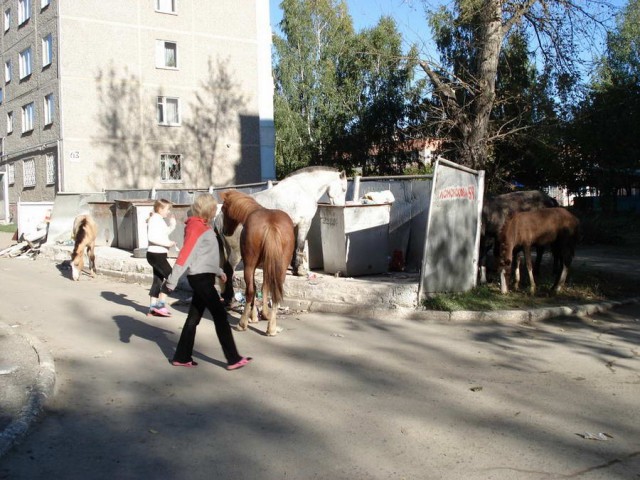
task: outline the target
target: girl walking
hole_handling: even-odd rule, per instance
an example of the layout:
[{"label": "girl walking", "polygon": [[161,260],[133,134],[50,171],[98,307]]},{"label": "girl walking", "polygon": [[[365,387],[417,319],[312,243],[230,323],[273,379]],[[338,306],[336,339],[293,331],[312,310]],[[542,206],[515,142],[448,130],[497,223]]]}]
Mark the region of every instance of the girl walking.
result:
[{"label": "girl walking", "polygon": [[176,223],[175,218],[171,215],[168,226],[165,220],[169,215],[172,203],[165,199],[160,199],[155,201],[153,211],[147,221],[147,232],[149,245],[147,251],[146,257],[153,270],[153,281],[149,292],[150,298],[150,305],[148,316],[155,315],[167,317],[172,315],[166,307],[167,291],[165,285],[165,281],[171,273],[172,269],[168,261],[168,253],[169,249],[175,246],[176,242],[170,240],[169,235],[175,229]]},{"label": "girl walking", "polygon": [[212,314],[217,336],[227,362],[227,370],[235,370],[248,364],[253,358],[241,356],[238,352],[227,317],[227,313],[215,287],[215,276],[219,276],[223,283],[228,280],[220,265],[218,241],[210,223],[217,211],[217,201],[211,194],[203,194],[196,197],[192,207],[192,216],[187,219],[185,229],[184,244],[166,284],[169,292],[175,288],[181,276],[185,273],[193,292],[190,308],[172,362],[173,366],[195,367],[197,364],[192,357],[197,327],[204,313],[206,307]]}]

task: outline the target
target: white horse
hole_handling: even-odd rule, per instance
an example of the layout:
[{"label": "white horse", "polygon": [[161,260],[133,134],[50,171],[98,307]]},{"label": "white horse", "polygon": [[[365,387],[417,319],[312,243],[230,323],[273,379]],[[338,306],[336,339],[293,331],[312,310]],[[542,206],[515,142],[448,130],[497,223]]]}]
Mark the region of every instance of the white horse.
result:
[{"label": "white horse", "polygon": [[[304,276],[308,270],[308,262],[304,254],[305,241],[313,219],[317,210],[317,203],[326,192],[332,205],[345,205],[347,187],[348,183],[345,172],[333,168],[317,166],[304,168],[290,174],[272,188],[251,195],[265,208],[283,210],[291,217],[296,231],[296,241],[293,262],[293,271],[295,275]],[[225,265],[225,272],[228,278],[223,295],[225,302],[229,303],[233,296],[232,275],[241,259],[239,244],[242,229],[240,225],[231,237],[222,235],[227,261]],[[218,215],[214,221],[219,233],[222,232],[222,215]]]}]

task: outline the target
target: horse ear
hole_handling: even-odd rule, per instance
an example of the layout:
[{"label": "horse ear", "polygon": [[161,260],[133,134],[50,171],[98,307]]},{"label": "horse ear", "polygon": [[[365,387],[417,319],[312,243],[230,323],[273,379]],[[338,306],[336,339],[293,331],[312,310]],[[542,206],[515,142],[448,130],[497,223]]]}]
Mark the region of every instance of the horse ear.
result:
[{"label": "horse ear", "polygon": [[346,172],[347,171],[343,170],[341,171],[340,172],[340,178],[342,179],[346,178]]}]

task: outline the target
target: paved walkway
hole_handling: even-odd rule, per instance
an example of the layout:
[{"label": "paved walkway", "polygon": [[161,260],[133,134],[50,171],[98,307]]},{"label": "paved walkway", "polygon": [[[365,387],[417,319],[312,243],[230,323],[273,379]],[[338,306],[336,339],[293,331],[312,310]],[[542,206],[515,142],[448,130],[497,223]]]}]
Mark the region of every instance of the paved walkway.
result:
[{"label": "paved walkway", "polygon": [[[620,305],[624,302],[605,302],[589,305],[556,307],[543,309],[494,312],[426,312],[415,308],[417,292],[417,274],[383,275],[365,279],[341,278],[315,273],[307,278],[287,277],[288,307],[292,309],[326,313],[351,314],[382,320],[392,317],[396,320],[404,318],[442,322],[451,321],[466,322],[476,320],[525,322],[542,320],[563,315],[587,315],[607,310]],[[11,320],[0,315],[0,418],[0,457],[26,434],[32,422],[38,417],[46,400],[53,394],[56,376],[54,362],[46,347],[36,338],[16,333]],[[135,259],[129,252],[100,246],[97,253],[99,273],[116,277],[125,281],[148,284],[150,280],[150,268],[144,259]],[[587,261],[592,265],[623,271],[627,274],[640,276],[636,263],[630,262],[628,256],[611,254],[605,255],[601,250],[593,248],[579,251],[575,262]],[[37,262],[51,261],[51,267],[59,266],[69,258],[70,247],[55,246],[44,249]],[[9,235],[0,233],[0,250],[11,243]],[[17,262],[32,260],[12,259],[4,261]],[[61,269],[63,275],[70,274]]]}]

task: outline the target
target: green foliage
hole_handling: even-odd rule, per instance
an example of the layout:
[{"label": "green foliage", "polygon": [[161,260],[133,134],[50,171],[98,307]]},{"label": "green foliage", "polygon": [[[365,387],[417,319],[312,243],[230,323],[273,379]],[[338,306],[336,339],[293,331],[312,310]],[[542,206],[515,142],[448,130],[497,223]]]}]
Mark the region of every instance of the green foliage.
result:
[{"label": "green foliage", "polygon": [[17,225],[15,224],[10,223],[8,224],[0,224],[0,232],[12,233],[17,231]]},{"label": "green foliage", "polygon": [[365,174],[378,173],[399,173],[407,160],[403,152],[397,153],[397,145],[403,141],[403,131],[408,123],[408,111],[420,94],[413,83],[413,73],[417,60],[417,50],[413,47],[407,56],[402,51],[402,38],[392,18],[381,18],[376,26],[355,34],[344,0],[284,0],[281,5],[284,14],[280,26],[284,35],[275,38],[274,43],[276,161],[279,177],[304,166],[315,164],[332,165],[351,170],[359,167]]},{"label": "green foliage", "polygon": [[603,198],[603,208],[611,209],[614,204],[613,199],[621,188],[629,191],[640,184],[638,172],[640,165],[640,138],[637,133],[640,129],[640,42],[640,1],[632,0],[620,15],[617,29],[609,34],[607,54],[601,61],[598,73],[584,99],[573,109],[573,116],[565,129],[566,147],[564,162],[567,167],[566,184],[574,191],[578,192],[586,185],[596,188]]}]

